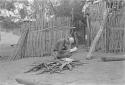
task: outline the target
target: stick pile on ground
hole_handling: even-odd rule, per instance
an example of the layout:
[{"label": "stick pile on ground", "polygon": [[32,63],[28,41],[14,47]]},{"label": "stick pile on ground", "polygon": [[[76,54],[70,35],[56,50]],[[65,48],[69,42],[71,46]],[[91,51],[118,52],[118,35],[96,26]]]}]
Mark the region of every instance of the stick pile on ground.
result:
[{"label": "stick pile on ground", "polygon": [[29,70],[24,73],[35,72],[39,71],[40,72],[36,74],[42,74],[47,72],[50,73],[59,73],[65,70],[70,70],[71,71],[74,67],[79,66],[84,64],[77,60],[70,61],[60,60],[54,60],[52,61],[44,62],[37,65],[33,65],[33,67]]}]

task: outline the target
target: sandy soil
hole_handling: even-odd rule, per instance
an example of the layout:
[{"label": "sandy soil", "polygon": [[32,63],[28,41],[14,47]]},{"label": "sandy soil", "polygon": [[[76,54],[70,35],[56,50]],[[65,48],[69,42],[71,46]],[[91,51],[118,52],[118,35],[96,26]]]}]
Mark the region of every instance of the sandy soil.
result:
[{"label": "sandy soil", "polygon": [[[0,82],[7,83],[10,85],[17,85],[15,78],[18,78],[30,81],[32,82],[41,83],[41,85],[125,85],[125,63],[124,61],[106,62],[102,62],[99,58],[99,57],[104,56],[108,56],[110,55],[96,53],[93,55],[96,55],[96,59],[90,60],[89,61],[85,60],[85,57],[87,53],[83,50],[80,51],[72,56],[72,58],[81,60],[81,61],[86,63],[84,65],[73,69],[73,71],[65,71],[61,74],[48,74],[34,75],[34,73],[30,73],[24,74],[24,71],[28,70],[31,66],[30,65],[35,62],[36,63],[38,63],[52,58],[48,57],[50,58],[27,58],[15,61],[14,62],[10,61],[5,61],[6,59],[1,58],[0,65],[1,69],[0,70]],[[9,50],[5,52],[1,52],[1,50],[0,49],[0,54],[2,55],[6,54],[5,55],[10,54],[10,52]],[[13,51],[14,47],[9,47],[11,50],[12,53]],[[111,55],[109,56],[113,56],[115,55]],[[7,84],[2,84],[5,85],[7,85]],[[6,46],[5,50],[7,48]]]}]

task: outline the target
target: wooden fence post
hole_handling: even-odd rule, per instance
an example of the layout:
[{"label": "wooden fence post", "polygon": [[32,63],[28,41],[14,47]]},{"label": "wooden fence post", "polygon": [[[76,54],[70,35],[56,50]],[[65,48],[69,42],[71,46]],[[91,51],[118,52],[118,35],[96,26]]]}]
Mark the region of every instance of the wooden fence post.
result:
[{"label": "wooden fence post", "polygon": [[[85,39],[86,41],[87,40],[87,45],[89,47],[91,41],[90,40],[91,33],[90,32],[90,25],[89,20],[89,16],[87,14],[86,18],[87,24],[87,34],[86,35],[85,34]],[[86,38],[86,36],[87,35],[87,39]]]}]

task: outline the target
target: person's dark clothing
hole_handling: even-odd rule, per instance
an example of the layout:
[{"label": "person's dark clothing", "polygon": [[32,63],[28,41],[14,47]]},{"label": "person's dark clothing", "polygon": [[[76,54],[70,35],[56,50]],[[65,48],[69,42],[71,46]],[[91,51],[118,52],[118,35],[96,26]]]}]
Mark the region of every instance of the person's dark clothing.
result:
[{"label": "person's dark clothing", "polygon": [[60,39],[62,40],[57,41],[57,43],[56,43],[54,48],[54,52],[57,52],[57,56],[56,54],[57,59],[66,58],[71,56],[71,53],[67,50],[71,47],[70,46],[69,42],[64,39]]}]

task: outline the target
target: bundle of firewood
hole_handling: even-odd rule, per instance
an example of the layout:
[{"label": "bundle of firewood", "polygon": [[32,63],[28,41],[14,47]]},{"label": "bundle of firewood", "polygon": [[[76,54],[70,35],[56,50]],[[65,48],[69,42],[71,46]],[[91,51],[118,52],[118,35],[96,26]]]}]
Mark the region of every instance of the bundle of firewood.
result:
[{"label": "bundle of firewood", "polygon": [[38,75],[39,74],[42,74],[47,72],[52,73],[59,73],[65,70],[71,70],[75,67],[84,64],[80,62],[81,61],[75,60],[70,62],[62,60],[53,60],[55,61],[50,61],[41,63],[37,65],[33,65],[33,67],[29,70],[24,73],[35,72],[39,71]]}]

